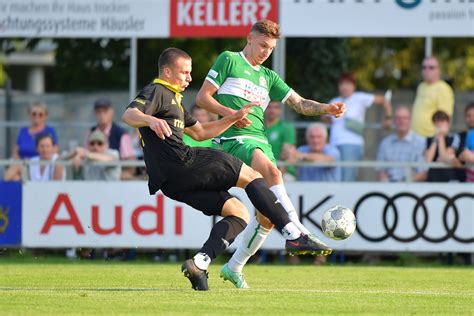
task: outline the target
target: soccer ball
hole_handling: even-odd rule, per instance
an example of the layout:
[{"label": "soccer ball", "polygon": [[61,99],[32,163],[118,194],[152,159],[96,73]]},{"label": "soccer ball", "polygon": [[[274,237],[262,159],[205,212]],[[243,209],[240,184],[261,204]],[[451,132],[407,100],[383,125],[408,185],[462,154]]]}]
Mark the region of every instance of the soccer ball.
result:
[{"label": "soccer ball", "polygon": [[355,230],[356,226],[356,219],[354,214],[352,210],[346,207],[338,205],[327,210],[323,215],[321,226],[324,234],[329,237],[336,240],[342,240],[346,239],[352,235]]}]

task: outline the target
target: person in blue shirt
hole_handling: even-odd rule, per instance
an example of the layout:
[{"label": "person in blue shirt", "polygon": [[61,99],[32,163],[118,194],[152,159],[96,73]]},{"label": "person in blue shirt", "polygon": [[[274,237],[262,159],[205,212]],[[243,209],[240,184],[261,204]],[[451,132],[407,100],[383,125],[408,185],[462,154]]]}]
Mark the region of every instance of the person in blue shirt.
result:
[{"label": "person in blue shirt", "polygon": [[28,112],[31,124],[28,126],[21,128],[18,134],[16,144],[13,149],[13,159],[28,159],[38,155],[35,141],[37,136],[41,134],[48,134],[52,137],[54,145],[57,146],[58,142],[57,135],[53,127],[46,125],[48,114],[47,104],[35,100],[29,107]]},{"label": "person in blue shirt", "polygon": [[[18,134],[16,143],[12,151],[12,158],[15,160],[23,160],[30,159],[39,155],[36,144],[36,139],[40,136],[49,135],[53,141],[54,151],[55,155],[57,152],[57,147],[58,141],[56,133],[54,129],[46,124],[48,113],[47,105],[44,103],[39,101],[35,101],[28,107],[28,112],[30,119],[30,126],[28,126],[21,128]],[[17,180],[21,178],[21,165],[17,164],[13,164],[5,171],[4,180]]]},{"label": "person in blue shirt", "polygon": [[[307,145],[299,146],[293,158],[298,161],[313,162],[323,162],[340,161],[340,154],[338,148],[327,143],[328,136],[326,126],[321,123],[313,123],[306,129],[306,137]],[[332,166],[304,166],[298,168],[298,181],[330,181],[334,182],[341,181],[341,168]]]}]

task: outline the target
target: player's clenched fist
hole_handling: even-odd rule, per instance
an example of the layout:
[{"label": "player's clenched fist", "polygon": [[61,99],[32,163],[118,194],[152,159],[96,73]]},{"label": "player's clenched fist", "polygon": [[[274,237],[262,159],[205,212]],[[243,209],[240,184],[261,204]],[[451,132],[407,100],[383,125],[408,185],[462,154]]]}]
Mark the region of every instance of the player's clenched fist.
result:
[{"label": "player's clenched fist", "polygon": [[340,117],[344,114],[346,110],[346,106],[345,103],[341,102],[335,102],[327,105],[327,113],[336,117]]},{"label": "player's clenched fist", "polygon": [[149,128],[153,130],[157,135],[160,139],[165,139],[165,137],[170,137],[172,134],[171,128],[165,120],[151,116],[150,115],[148,124]]}]

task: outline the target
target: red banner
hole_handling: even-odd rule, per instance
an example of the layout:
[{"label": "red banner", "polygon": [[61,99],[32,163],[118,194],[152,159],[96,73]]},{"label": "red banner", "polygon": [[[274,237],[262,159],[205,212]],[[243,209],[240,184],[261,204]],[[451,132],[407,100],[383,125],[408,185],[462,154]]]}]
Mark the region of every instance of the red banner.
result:
[{"label": "red banner", "polygon": [[171,0],[170,17],[170,37],[244,37],[249,31],[251,26],[256,22],[262,19],[267,19],[278,22],[278,0]]}]

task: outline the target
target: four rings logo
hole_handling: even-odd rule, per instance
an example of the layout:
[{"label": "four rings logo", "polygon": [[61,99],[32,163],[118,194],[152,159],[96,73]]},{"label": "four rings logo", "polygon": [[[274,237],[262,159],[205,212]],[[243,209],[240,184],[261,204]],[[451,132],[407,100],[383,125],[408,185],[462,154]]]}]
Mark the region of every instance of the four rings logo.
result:
[{"label": "four rings logo", "polygon": [[412,9],[419,5],[420,4],[422,0],[396,0],[396,3],[400,6],[405,9]]},{"label": "four rings logo", "polygon": [[[438,243],[443,242],[451,238],[462,243],[470,243],[474,242],[474,237],[468,238],[462,237],[457,234],[457,230],[460,222],[460,213],[455,201],[464,198],[474,199],[474,193],[459,193],[451,198],[442,193],[429,193],[420,198],[414,194],[409,192],[402,192],[390,197],[383,193],[379,192],[372,192],[361,197],[354,207],[354,211],[357,218],[357,213],[361,208],[362,204],[369,199],[376,198],[382,198],[385,202],[382,215],[383,225],[386,233],[380,236],[370,236],[368,232],[364,232],[360,227],[362,225],[357,225],[357,231],[363,238],[369,241],[376,242],[384,241],[390,237],[400,242],[411,242],[420,238],[433,243]],[[411,212],[412,223],[415,233],[408,236],[400,236],[395,233],[399,220],[399,211],[395,203],[396,199],[409,198],[414,200],[415,204]],[[428,226],[430,213],[425,202],[432,198],[442,199],[444,203],[442,214],[442,223],[444,228],[444,232],[442,236],[429,236],[426,232]],[[392,209],[393,218],[389,224],[389,210]],[[451,212],[453,220],[449,223],[448,217]],[[418,221],[422,217],[421,223]],[[422,215],[419,215],[420,211]]]}]

